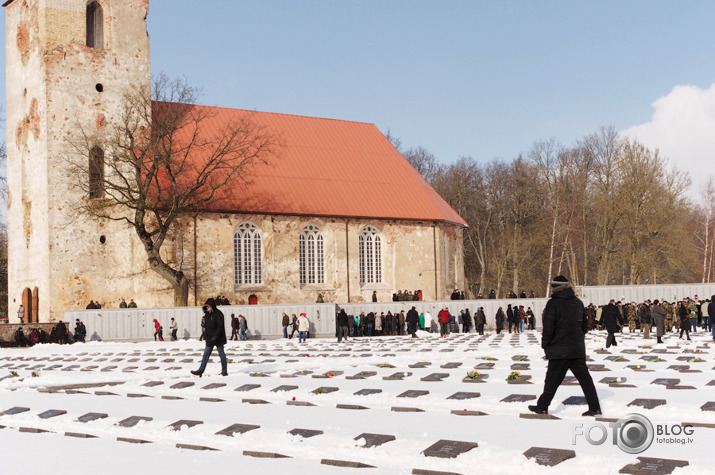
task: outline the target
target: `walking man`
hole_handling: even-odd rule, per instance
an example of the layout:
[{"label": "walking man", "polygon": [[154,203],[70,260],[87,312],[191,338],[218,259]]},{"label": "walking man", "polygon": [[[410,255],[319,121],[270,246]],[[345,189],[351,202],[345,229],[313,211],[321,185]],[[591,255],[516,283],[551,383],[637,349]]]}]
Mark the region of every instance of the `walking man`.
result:
[{"label": "walking man", "polygon": [[178,337],[177,338],[178,329],[178,325],[174,318],[172,316],[170,326],[171,336],[171,340],[173,341],[177,341]]},{"label": "walking man", "polygon": [[227,341],[224,323],[224,316],[222,312],[216,308],[216,304],[214,298],[209,298],[204,305],[205,321],[206,329],[205,336],[206,344],[201,364],[198,370],[191,371],[191,373],[200,377],[202,376],[214,347],[216,347],[221,361],[221,376],[227,376],[227,360],[224,351],[224,346]]},{"label": "walking man", "polygon": [[562,382],[568,370],[576,377],[585,395],[589,408],[582,416],[601,416],[600,402],[586,363],[585,340],[584,336],[588,330],[588,323],[583,304],[575,295],[573,285],[563,276],[559,275],[551,282],[552,294],[543,312],[543,323],[542,344],[548,363],[543,392],[535,405],[527,406],[530,411],[539,414],[546,414],[558,388]]},{"label": "walking man", "polygon": [[602,309],[601,318],[599,324],[605,327],[608,333],[606,344],[606,348],[617,345],[615,334],[619,329],[621,324],[623,323],[619,312],[614,300],[613,299]]}]

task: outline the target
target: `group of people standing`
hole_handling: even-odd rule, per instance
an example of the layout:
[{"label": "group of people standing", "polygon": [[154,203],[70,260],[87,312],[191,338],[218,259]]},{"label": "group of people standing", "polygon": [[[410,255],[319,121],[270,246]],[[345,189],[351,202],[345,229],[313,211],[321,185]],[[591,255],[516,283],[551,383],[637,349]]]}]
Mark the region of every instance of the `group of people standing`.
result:
[{"label": "group of people standing", "polygon": [[525,329],[531,330],[535,330],[536,326],[536,318],[530,306],[525,309],[523,305],[516,305],[508,304],[506,312],[504,312],[503,307],[500,306],[496,313],[495,320],[497,334],[504,330],[505,324],[508,325],[508,333],[523,333]]},{"label": "group of people standing", "polygon": [[64,344],[78,342],[85,342],[87,331],[84,323],[76,318],[74,333],[70,333],[65,323],[61,321],[54,325],[49,335],[42,327],[31,328],[29,335],[25,335],[22,326],[18,327],[13,336],[13,341],[21,346],[32,346],[36,344],[53,343]]}]

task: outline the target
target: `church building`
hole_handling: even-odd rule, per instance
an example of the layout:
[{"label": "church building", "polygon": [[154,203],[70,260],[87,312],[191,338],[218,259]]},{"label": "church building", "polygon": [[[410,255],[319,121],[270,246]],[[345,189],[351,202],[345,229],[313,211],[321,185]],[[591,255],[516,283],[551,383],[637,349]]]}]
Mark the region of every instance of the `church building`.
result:
[{"label": "church building", "polygon": [[[314,303],[320,296],[327,302],[369,302],[374,292],[380,301],[389,301],[398,290],[421,290],[424,300],[447,299],[455,288],[464,289],[463,220],[416,171],[373,124],[340,120],[202,106],[218,124],[250,115],[256,123],[282,137],[283,151],[275,160],[251,165],[250,179],[231,182],[220,198],[179,219],[170,240],[162,246],[162,256],[171,266],[184,272],[190,282],[189,305],[200,305],[208,296],[225,295],[233,304]],[[10,321],[14,323],[19,304],[26,306],[26,321],[56,321],[69,309],[85,308],[90,299],[115,309],[121,299],[133,299],[141,307],[172,307],[174,289],[148,266],[147,255],[133,228],[122,222],[91,217],[77,212],[77,203],[100,198],[103,191],[78,192],[73,180],[89,180],[92,173],[105,173],[102,149],[88,153],[86,176],[80,178],[67,161],[69,144],[82,131],[104,132],[121,117],[128,84],[151,86],[148,27],[149,0],[10,0],[6,2],[6,80],[8,180],[9,294]]]}]

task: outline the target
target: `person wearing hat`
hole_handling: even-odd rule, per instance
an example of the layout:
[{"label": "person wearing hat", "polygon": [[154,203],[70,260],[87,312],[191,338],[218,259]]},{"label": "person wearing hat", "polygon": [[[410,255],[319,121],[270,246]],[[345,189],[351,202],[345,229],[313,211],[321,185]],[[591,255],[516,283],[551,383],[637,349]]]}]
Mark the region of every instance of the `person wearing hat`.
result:
[{"label": "person wearing hat", "polygon": [[305,313],[301,313],[298,319],[298,331],[299,343],[306,343],[310,323]]},{"label": "person wearing hat", "polygon": [[341,308],[337,316],[338,336],[337,334],[338,340],[337,340],[339,344],[344,338],[347,343],[348,339],[349,328],[348,323],[348,316],[344,309]]},{"label": "person wearing hat", "polygon": [[178,325],[174,318],[172,316],[170,326],[171,336],[171,340],[173,341],[177,341]]},{"label": "person wearing hat", "polygon": [[543,392],[535,405],[527,406],[530,411],[539,414],[548,414],[548,409],[568,370],[576,377],[585,395],[589,408],[582,416],[601,416],[600,402],[592,379],[586,364],[585,335],[588,330],[588,323],[583,304],[580,299],[576,297],[573,286],[566,277],[558,275],[551,284],[552,294],[543,311],[543,321],[542,344],[548,364]]}]

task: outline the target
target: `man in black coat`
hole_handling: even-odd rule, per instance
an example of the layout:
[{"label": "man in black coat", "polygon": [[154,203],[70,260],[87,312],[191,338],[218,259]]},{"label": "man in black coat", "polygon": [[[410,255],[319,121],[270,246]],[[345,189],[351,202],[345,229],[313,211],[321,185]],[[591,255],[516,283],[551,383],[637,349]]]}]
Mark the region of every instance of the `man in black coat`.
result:
[{"label": "man in black coat", "polygon": [[64,322],[60,321],[55,327],[57,340],[59,344],[66,344],[68,341],[67,332],[67,328]]},{"label": "man in black coat", "polygon": [[416,307],[413,306],[407,313],[406,317],[407,331],[408,334],[412,335],[412,338],[417,338],[416,333],[419,322],[419,316],[417,310],[416,312]]},{"label": "man in black coat", "polygon": [[542,347],[548,360],[548,365],[543,392],[536,404],[528,406],[529,411],[539,414],[547,414],[549,405],[569,369],[577,379],[585,395],[589,408],[583,416],[597,416],[602,414],[597,393],[586,363],[585,341],[584,337],[588,329],[588,323],[583,304],[575,295],[572,284],[563,276],[557,276],[551,284],[552,294],[543,312]]},{"label": "man in black coat", "polygon": [[711,329],[713,338],[713,341],[715,341],[715,325],[713,325],[713,324],[715,317],[715,295],[713,295],[710,302],[707,307],[710,320]]},{"label": "man in black coat", "polygon": [[343,338],[347,341],[349,331],[348,324],[348,316],[344,309],[340,309],[340,310],[337,316],[338,334],[338,343],[340,343]]},{"label": "man in black coat", "polygon": [[613,298],[602,310],[601,319],[599,323],[605,327],[608,333],[606,344],[606,349],[612,345],[617,347],[617,342],[615,336],[615,334],[623,323],[622,318]]},{"label": "man in black coat", "polygon": [[204,305],[205,335],[206,345],[201,364],[198,370],[191,371],[191,373],[200,377],[202,376],[214,347],[216,347],[221,361],[222,372],[221,376],[227,376],[227,360],[224,351],[224,346],[227,341],[224,323],[224,316],[222,312],[216,308],[216,303],[213,298],[209,298]]}]

